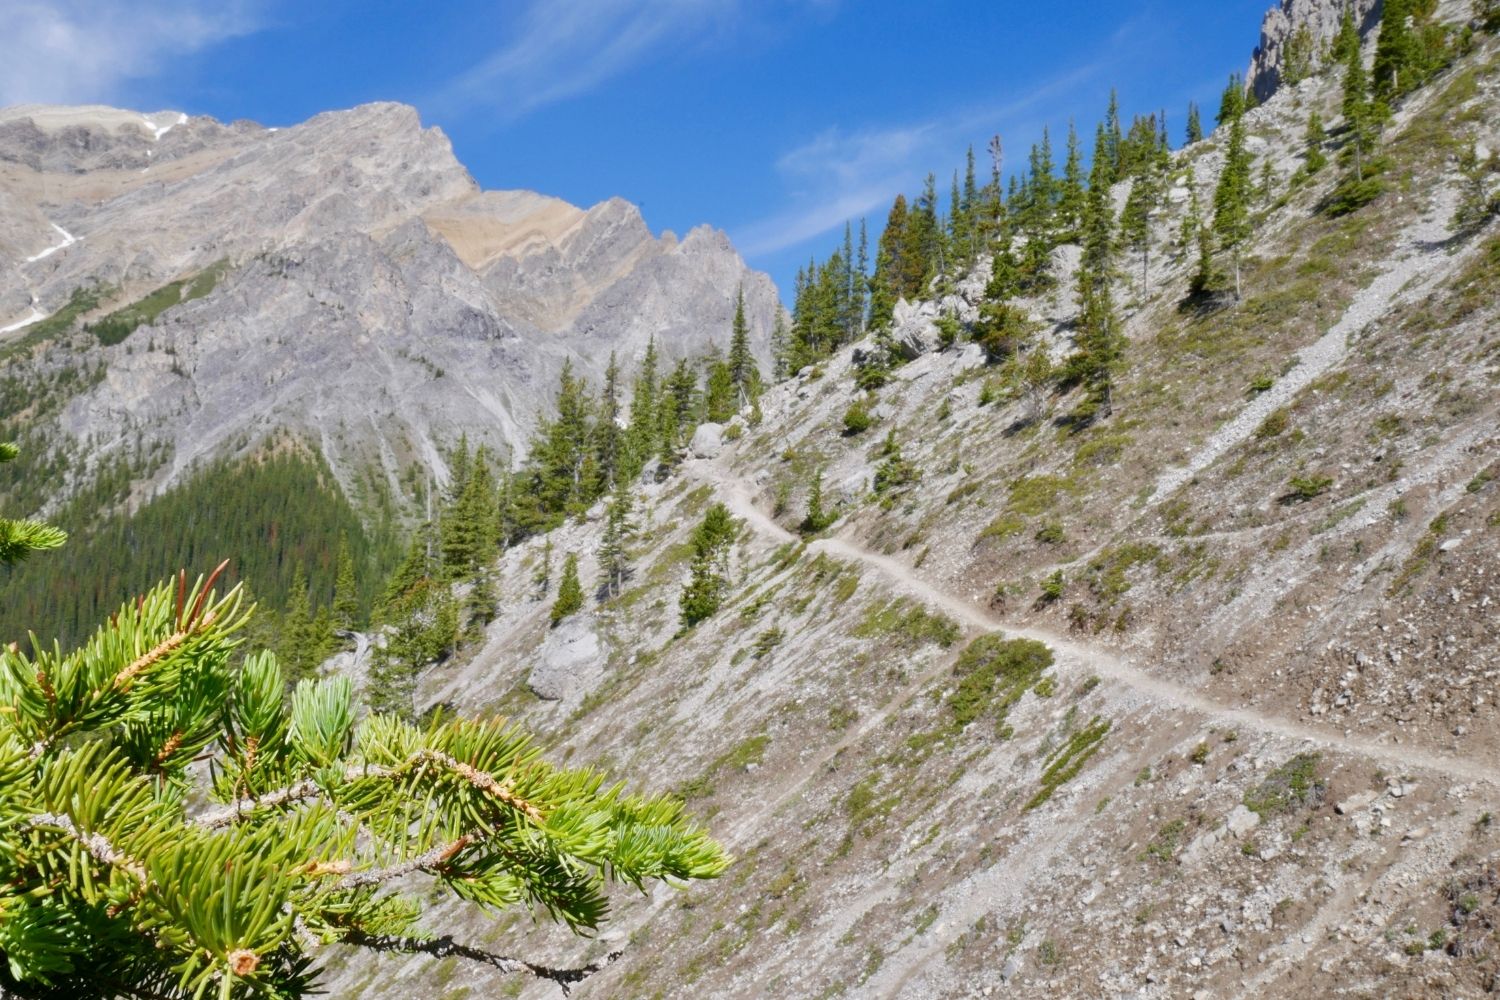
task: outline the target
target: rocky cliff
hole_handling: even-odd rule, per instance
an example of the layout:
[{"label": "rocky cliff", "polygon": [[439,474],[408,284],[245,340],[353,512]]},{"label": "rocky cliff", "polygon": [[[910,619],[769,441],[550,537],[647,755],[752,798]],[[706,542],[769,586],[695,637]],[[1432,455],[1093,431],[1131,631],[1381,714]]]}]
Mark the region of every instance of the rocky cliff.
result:
[{"label": "rocky cliff", "polygon": [[1267,100],[1282,83],[1288,45],[1299,30],[1305,31],[1318,53],[1323,51],[1336,35],[1345,12],[1351,8],[1362,37],[1368,35],[1379,22],[1384,0],[1282,0],[1279,6],[1272,7],[1265,16],[1261,30],[1260,42],[1253,54],[1246,78],[1246,83],[1259,101]]},{"label": "rocky cliff", "polygon": [[[483,192],[459,163],[441,130],[422,127],[412,107],[375,103],[280,130],[165,112],[147,115],[104,107],[16,107],[0,111],[0,319],[12,372],[103,371],[58,407],[55,441],[88,441],[94,459],[146,439],[163,444],[170,456],[155,485],[166,485],[207,455],[254,445],[273,429],[287,428],[318,441],[346,486],[374,465],[390,483],[414,460],[442,475],[441,446],[464,432],[501,450],[522,450],[537,415],[546,413],[563,363],[597,377],[612,350],[628,368],[653,336],[668,357],[695,355],[728,341],[736,290],[743,286],[754,345],[764,354],[779,303],[770,278],[749,271],[724,235],[704,226],[682,238],[653,236],[635,206],[616,198],[586,210],[529,192]],[[147,318],[119,344],[102,344],[77,329],[125,307]],[[161,290],[175,282],[198,290],[162,310]]]}]

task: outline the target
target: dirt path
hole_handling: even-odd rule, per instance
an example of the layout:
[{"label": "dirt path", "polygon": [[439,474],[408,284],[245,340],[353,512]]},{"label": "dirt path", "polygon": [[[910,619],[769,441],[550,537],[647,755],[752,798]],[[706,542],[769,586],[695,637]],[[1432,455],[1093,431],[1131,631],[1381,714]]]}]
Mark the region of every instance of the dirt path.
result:
[{"label": "dirt path", "polygon": [[[1463,254],[1450,256],[1437,247],[1447,239],[1453,210],[1452,193],[1445,190],[1435,194],[1431,208],[1402,233],[1387,268],[1356,295],[1338,322],[1320,339],[1297,353],[1297,365],[1242,409],[1235,417],[1213,432],[1185,465],[1168,468],[1158,477],[1153,495],[1154,503],[1163,500],[1233,448],[1245,442],[1274,410],[1291,403],[1300,392],[1347,356],[1350,338],[1403,301],[1414,301],[1427,293],[1435,282],[1461,265]],[[1473,240],[1470,250],[1479,244]]]},{"label": "dirt path", "polygon": [[[1117,654],[1044,629],[1014,626],[995,617],[989,611],[924,581],[911,566],[842,538],[830,537],[811,542],[808,549],[851,560],[875,569],[898,591],[921,600],[972,626],[1044,642],[1055,651],[1058,671],[1096,675],[1129,688],[1170,708],[1196,713],[1222,726],[1272,735],[1366,758],[1397,770],[1423,769],[1456,780],[1500,787],[1500,769],[1489,762],[1353,736],[1240,707],[1223,704],[1177,682],[1153,676]],[[750,486],[727,469],[707,462],[690,462],[685,467],[689,474],[711,483],[734,514],[745,519],[756,532],[783,542],[797,539],[754,503]]]}]

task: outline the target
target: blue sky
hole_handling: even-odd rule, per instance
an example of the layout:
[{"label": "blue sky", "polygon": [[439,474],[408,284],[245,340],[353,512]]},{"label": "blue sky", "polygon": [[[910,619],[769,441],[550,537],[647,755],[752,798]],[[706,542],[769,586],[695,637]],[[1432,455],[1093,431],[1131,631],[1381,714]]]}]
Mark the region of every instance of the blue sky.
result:
[{"label": "blue sky", "polygon": [[289,125],[321,111],[373,100],[405,100],[449,134],[461,159],[485,188],[529,187],[585,206],[616,194],[639,204],[653,230],[685,231],[704,221],[727,230],[748,258],[788,288],[799,263],[834,248],[845,218],[867,215],[877,227],[896,191],[916,191],[928,170],[939,173],[941,190],[970,143],[981,156],[991,134],[1003,135],[1009,166],[1017,166],[1045,123],[1062,132],[1072,117],[1087,137],[1115,85],[1126,117],[1165,106],[1178,140],[1190,98],[1212,111],[1227,74],[1245,68],[1268,0],[1076,0],[1068,4],[876,0],[462,0],[419,3],[384,0],[6,0],[0,6],[0,101],[99,102]]}]

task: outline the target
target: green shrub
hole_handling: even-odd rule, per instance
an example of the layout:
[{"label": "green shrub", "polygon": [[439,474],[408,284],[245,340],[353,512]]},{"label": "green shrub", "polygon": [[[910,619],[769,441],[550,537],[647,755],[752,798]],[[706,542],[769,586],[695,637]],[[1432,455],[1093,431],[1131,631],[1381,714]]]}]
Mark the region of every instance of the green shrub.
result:
[{"label": "green shrub", "polygon": [[1362,180],[1351,177],[1347,179],[1332,192],[1324,206],[1326,213],[1332,217],[1341,217],[1359,210],[1374,201],[1387,190],[1385,182],[1381,177],[1367,176]]},{"label": "green shrub", "polygon": [[1041,600],[1045,603],[1053,603],[1060,599],[1065,594],[1066,582],[1063,571],[1059,569],[1044,579],[1041,585]]},{"label": "green shrub", "polygon": [[843,416],[844,432],[846,436],[852,436],[864,433],[875,423],[875,417],[866,399],[858,399],[845,412]]},{"label": "green shrub", "polygon": [[1269,439],[1280,435],[1286,430],[1289,423],[1289,412],[1284,408],[1280,408],[1268,415],[1255,431],[1255,438],[1263,440]]},{"label": "green shrub", "polygon": [[1287,498],[1294,502],[1305,502],[1327,493],[1332,487],[1334,480],[1329,476],[1314,474],[1313,475],[1292,477],[1289,483],[1291,491]]},{"label": "green shrub", "polygon": [[1273,772],[1255,788],[1246,792],[1242,804],[1265,820],[1276,814],[1293,812],[1304,806],[1315,805],[1321,801],[1325,787],[1316,774],[1321,755],[1313,751],[1297,755]]}]

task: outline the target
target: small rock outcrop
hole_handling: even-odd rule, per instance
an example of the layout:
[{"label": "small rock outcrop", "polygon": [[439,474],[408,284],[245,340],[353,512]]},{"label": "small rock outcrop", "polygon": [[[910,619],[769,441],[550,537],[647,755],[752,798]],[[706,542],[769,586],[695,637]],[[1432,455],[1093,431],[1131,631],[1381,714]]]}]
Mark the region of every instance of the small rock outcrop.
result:
[{"label": "small rock outcrop", "polygon": [[716,423],[704,423],[697,428],[690,442],[690,451],[694,458],[701,459],[709,459],[717,457],[723,449],[723,426]]},{"label": "small rock outcrop", "polygon": [[1262,24],[1260,42],[1254,52],[1246,77],[1247,85],[1261,103],[1275,92],[1282,82],[1288,44],[1298,31],[1305,28],[1315,45],[1315,50],[1321,52],[1337,33],[1345,11],[1352,6],[1356,22],[1363,37],[1378,25],[1384,0],[1284,0],[1267,12]]},{"label": "small rock outcrop", "polygon": [[537,659],[527,679],[528,686],[537,697],[549,701],[578,700],[594,689],[603,678],[607,652],[598,634],[594,617],[587,614],[578,614],[566,618],[550,631],[537,653]]}]

